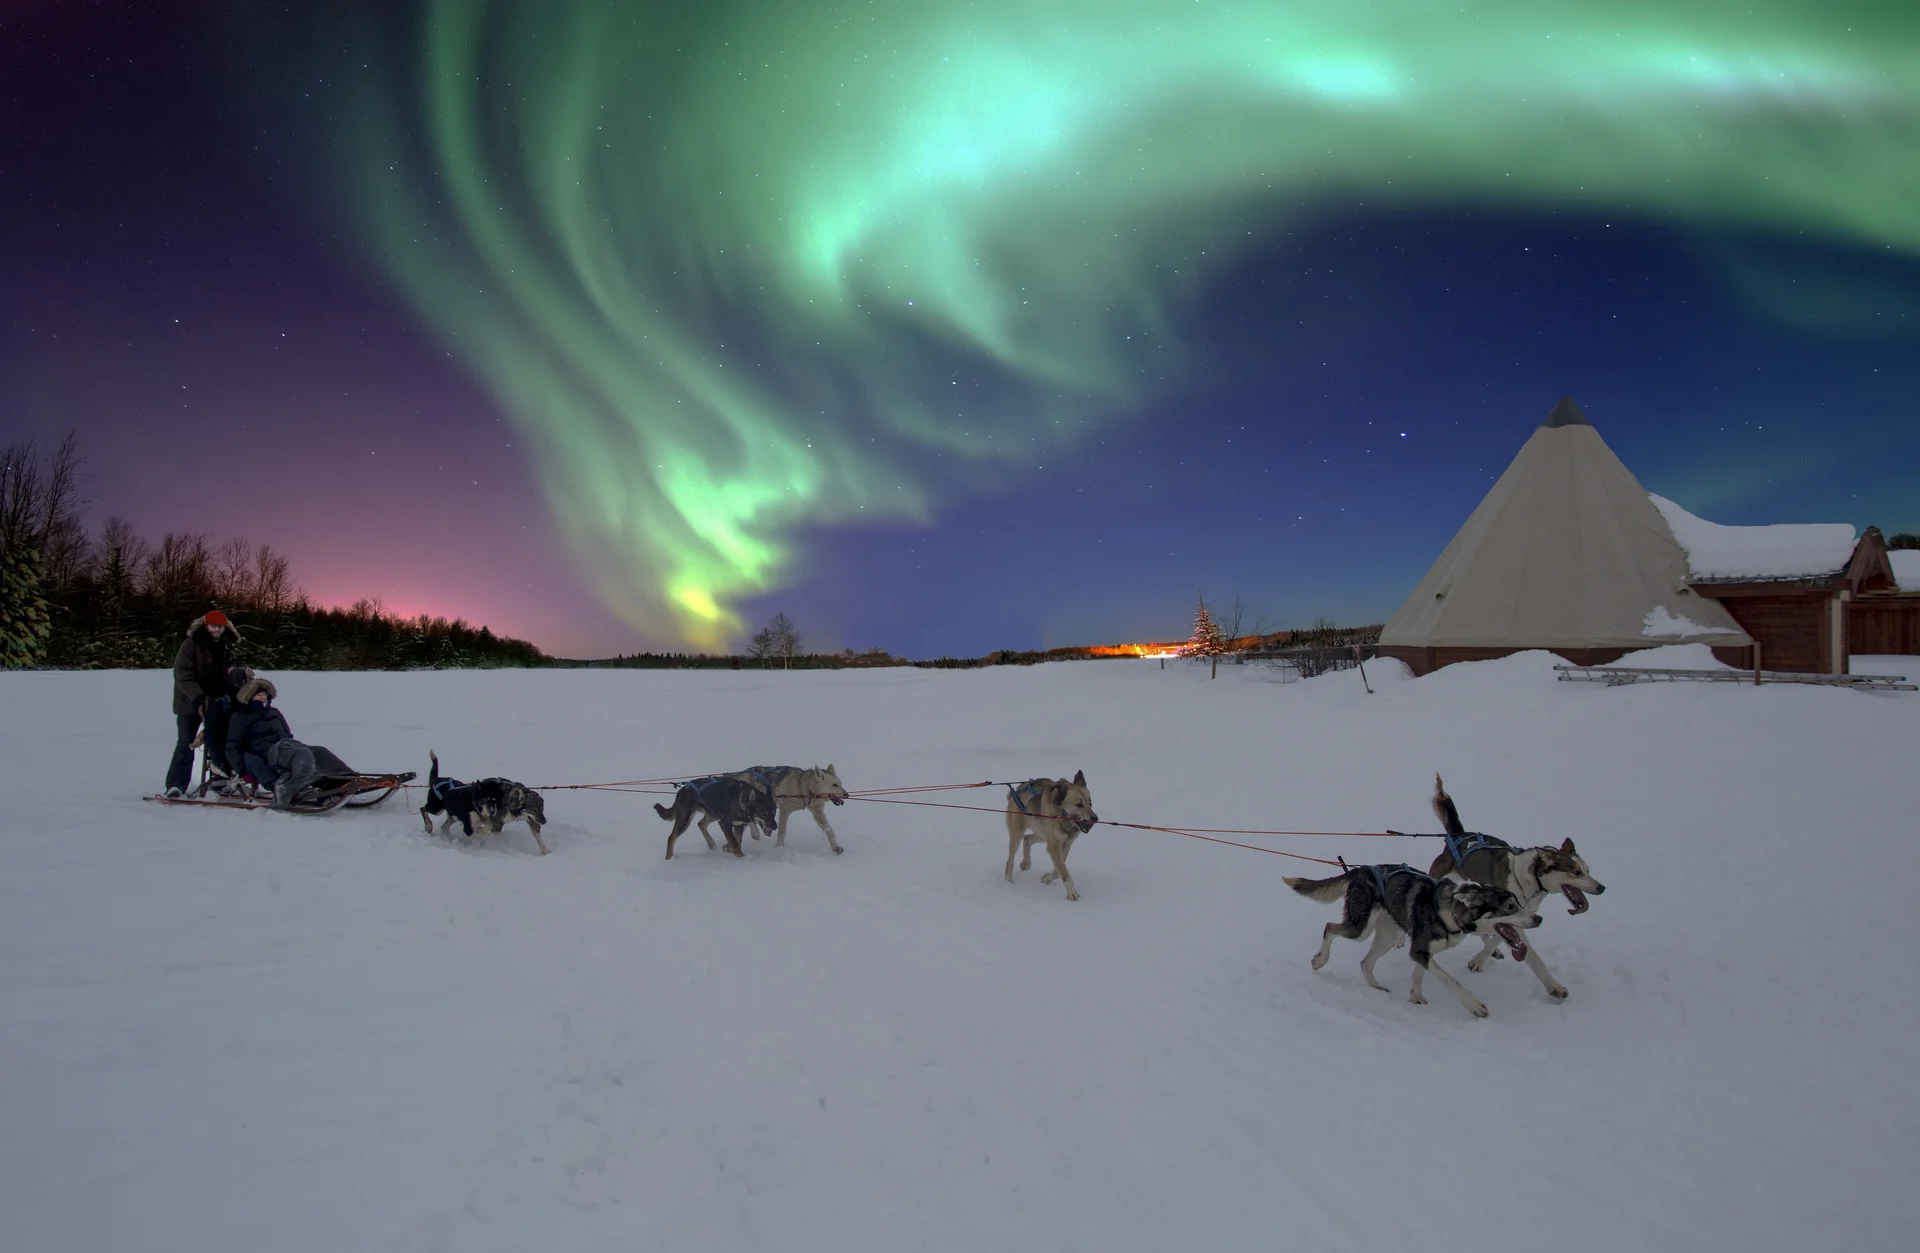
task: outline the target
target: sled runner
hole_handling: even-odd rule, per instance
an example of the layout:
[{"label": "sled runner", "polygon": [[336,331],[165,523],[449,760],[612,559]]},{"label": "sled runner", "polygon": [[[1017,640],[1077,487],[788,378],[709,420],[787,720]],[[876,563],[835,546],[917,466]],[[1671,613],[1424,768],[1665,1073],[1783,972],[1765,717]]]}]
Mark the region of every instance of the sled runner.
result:
[{"label": "sled runner", "polygon": [[[340,808],[367,808],[379,804],[415,777],[415,771],[382,774],[360,773],[322,775],[296,796],[288,811],[303,814],[324,814]],[[239,809],[267,809],[271,802],[267,798],[251,799],[196,795],[173,798],[155,794],[143,799],[164,804]]]}]

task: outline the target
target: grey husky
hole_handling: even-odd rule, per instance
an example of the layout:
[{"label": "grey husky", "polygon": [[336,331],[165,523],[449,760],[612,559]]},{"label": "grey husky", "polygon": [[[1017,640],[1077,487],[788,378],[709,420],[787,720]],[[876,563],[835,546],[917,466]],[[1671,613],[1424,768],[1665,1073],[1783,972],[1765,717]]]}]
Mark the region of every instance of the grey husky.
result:
[{"label": "grey husky", "polygon": [[[1444,849],[1432,864],[1430,872],[1434,878],[1445,877],[1502,888],[1516,896],[1527,913],[1538,909],[1547,896],[1558,891],[1569,901],[1569,914],[1578,915],[1588,910],[1587,894],[1603,894],[1606,888],[1594,878],[1569,837],[1560,847],[1544,846],[1518,848],[1490,836],[1472,835],[1477,847],[1462,853],[1465,866],[1456,866],[1451,851]],[[1550,973],[1535,945],[1516,946],[1514,955],[1529,966],[1552,998],[1564,1001],[1569,991]],[[1468,835],[1438,773],[1432,807],[1447,833],[1457,837]],[[1488,936],[1482,951],[1468,962],[1469,970],[1481,974],[1490,958],[1500,958],[1498,937]]]},{"label": "grey husky", "polygon": [[1373,944],[1360,963],[1368,985],[1387,992],[1373,975],[1374,962],[1403,939],[1409,943],[1414,969],[1409,1000],[1418,1005],[1427,1003],[1422,991],[1423,974],[1430,970],[1475,1017],[1488,1017],[1488,1008],[1432,960],[1433,954],[1453,946],[1468,934],[1493,935],[1520,948],[1519,929],[1537,927],[1540,916],[1521,917],[1521,904],[1509,891],[1484,885],[1437,879],[1403,866],[1357,866],[1338,876],[1321,880],[1287,877],[1284,882],[1300,895],[1326,903],[1345,898],[1342,922],[1326,924],[1320,949],[1310,962],[1314,971],[1324,968],[1335,936],[1358,940],[1373,932]]},{"label": "grey husky", "polygon": [[[750,783],[770,793],[774,799],[778,817],[776,847],[784,847],[788,818],[803,809],[810,813],[827,838],[834,854],[844,853],[825,814],[825,805],[829,802],[836,806],[844,805],[849,796],[831,762],[826,768],[789,766],[755,767],[721,776]],[[755,822],[751,833],[757,840],[763,830],[772,835],[774,824]],[[698,825],[710,848],[715,847],[707,830],[708,818],[703,817]]]},{"label": "grey husky", "polygon": [[[770,826],[775,822],[773,797],[755,785],[725,776],[710,776],[680,784],[671,807],[654,804],[655,812],[663,819],[673,821],[673,826],[667,840],[666,859],[672,859],[676,842],[693,820],[696,813],[702,815],[702,834],[706,835],[705,819],[719,820],[728,849],[736,858],[745,856],[740,841],[740,830],[758,821]],[[709,848],[716,847],[710,835],[706,837]]]},{"label": "grey husky", "polygon": [[1042,876],[1041,883],[1063,882],[1068,900],[1081,899],[1067,867],[1067,855],[1078,836],[1091,830],[1098,821],[1083,772],[1077,771],[1072,780],[1039,778],[1009,787],[1005,819],[1010,840],[1004,878],[1010,883],[1014,882],[1014,857],[1020,853],[1020,870],[1030,869],[1032,845],[1043,840],[1055,868]]}]

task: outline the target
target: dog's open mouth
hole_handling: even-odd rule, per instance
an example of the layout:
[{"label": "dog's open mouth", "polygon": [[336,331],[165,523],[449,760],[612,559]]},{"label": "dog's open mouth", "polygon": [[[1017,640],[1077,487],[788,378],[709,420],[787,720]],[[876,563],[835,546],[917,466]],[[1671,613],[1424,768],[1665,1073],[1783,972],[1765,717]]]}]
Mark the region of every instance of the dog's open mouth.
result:
[{"label": "dog's open mouth", "polygon": [[1508,923],[1496,923],[1494,929],[1497,935],[1509,945],[1513,959],[1517,961],[1525,960],[1529,948],[1522,938],[1519,929]]},{"label": "dog's open mouth", "polygon": [[1081,833],[1088,833],[1097,823],[1097,819],[1090,819],[1078,820],[1075,824]]},{"label": "dog's open mouth", "polygon": [[1569,911],[1569,915],[1578,915],[1588,911],[1589,903],[1586,896],[1580,889],[1569,884],[1562,887],[1561,891],[1572,907]]},{"label": "dog's open mouth", "polygon": [[847,802],[845,797],[834,796],[829,798],[832,804],[836,806],[842,806]]}]

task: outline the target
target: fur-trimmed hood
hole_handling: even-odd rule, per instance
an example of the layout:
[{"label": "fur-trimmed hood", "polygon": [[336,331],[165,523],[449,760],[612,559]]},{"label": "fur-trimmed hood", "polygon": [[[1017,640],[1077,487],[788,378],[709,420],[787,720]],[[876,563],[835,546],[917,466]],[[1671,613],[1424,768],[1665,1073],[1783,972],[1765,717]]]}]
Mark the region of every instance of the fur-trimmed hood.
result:
[{"label": "fur-trimmed hood", "polygon": [[241,686],[235,698],[236,706],[243,707],[249,704],[257,693],[264,692],[271,701],[277,697],[277,691],[274,685],[266,678],[256,675]]},{"label": "fur-trimmed hood", "polygon": [[[191,623],[185,634],[187,638],[211,647],[214,641],[207,627],[206,618],[202,615]],[[230,618],[225,629],[227,634],[234,642],[245,638],[237,626]]]}]

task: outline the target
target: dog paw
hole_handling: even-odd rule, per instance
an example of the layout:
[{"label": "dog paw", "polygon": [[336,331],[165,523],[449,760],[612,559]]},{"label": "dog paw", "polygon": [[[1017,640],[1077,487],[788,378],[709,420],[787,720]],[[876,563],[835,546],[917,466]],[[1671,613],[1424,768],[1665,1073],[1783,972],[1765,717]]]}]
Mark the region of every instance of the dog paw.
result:
[{"label": "dog paw", "polygon": [[1066,899],[1070,901],[1076,901],[1081,899],[1080,895],[1075,889],[1069,888],[1066,893]]},{"label": "dog paw", "polygon": [[1490,1012],[1484,1004],[1478,1002],[1474,1002],[1467,1007],[1474,1017],[1483,1019],[1490,1017]]},{"label": "dog paw", "polygon": [[1504,951],[1495,949],[1491,955],[1492,959],[1497,960],[1506,960],[1506,955]]},{"label": "dog paw", "polygon": [[1004,874],[1005,881],[1011,884],[1015,882],[1015,877],[1013,869],[1009,866]]},{"label": "dog paw", "polygon": [[1551,998],[1561,1001],[1568,999],[1570,995],[1568,989],[1560,985],[1556,984],[1549,987],[1547,990]]},{"label": "dog paw", "polygon": [[1318,971],[1324,967],[1328,959],[1326,955],[1316,954],[1310,961],[1310,966],[1313,970]]},{"label": "dog paw", "polygon": [[1417,992],[1410,992],[1408,999],[1412,1004],[1423,1005],[1428,1003],[1427,999],[1421,994]]},{"label": "dog paw", "polygon": [[1467,965],[1467,969],[1473,973],[1478,974],[1483,973],[1485,969],[1485,959],[1483,957],[1470,960]]},{"label": "dog paw", "polygon": [[844,848],[835,846],[832,850],[834,854],[838,855],[844,853]]},{"label": "dog paw", "polygon": [[1055,872],[1050,871],[1043,874],[1041,879],[1042,885],[1051,885],[1058,877]]}]

